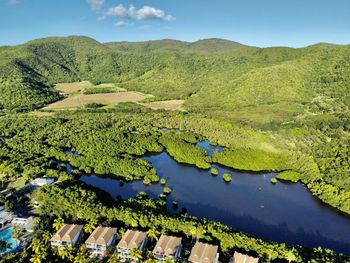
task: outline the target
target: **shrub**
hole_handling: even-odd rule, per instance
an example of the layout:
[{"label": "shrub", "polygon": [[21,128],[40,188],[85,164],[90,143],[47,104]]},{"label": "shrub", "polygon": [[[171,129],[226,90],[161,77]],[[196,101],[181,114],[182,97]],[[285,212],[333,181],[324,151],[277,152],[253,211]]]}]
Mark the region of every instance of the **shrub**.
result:
[{"label": "shrub", "polygon": [[226,174],[223,175],[223,180],[228,183],[231,182],[232,178],[232,176],[231,175],[226,173]]},{"label": "shrub", "polygon": [[219,172],[218,171],[216,168],[211,168],[211,174],[215,176],[217,176]]},{"label": "shrub", "polygon": [[172,192],[171,188],[167,187],[164,187],[163,192],[165,194],[170,194]]},{"label": "shrub", "polygon": [[150,185],[151,184],[151,180],[149,178],[145,177],[143,181],[144,184],[146,185]]},{"label": "shrub", "polygon": [[162,185],[166,185],[166,179],[164,178],[163,177],[160,181],[161,186]]},{"label": "shrub", "polygon": [[276,184],[277,183],[277,179],[275,178],[271,178],[271,182],[272,184]]}]

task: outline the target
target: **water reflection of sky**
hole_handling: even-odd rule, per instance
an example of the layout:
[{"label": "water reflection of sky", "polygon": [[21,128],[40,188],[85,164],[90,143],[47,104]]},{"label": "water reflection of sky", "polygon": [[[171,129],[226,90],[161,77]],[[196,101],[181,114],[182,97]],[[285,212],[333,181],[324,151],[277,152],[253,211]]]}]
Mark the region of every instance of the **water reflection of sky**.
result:
[{"label": "water reflection of sky", "polygon": [[[321,204],[300,184],[289,184],[279,183],[272,185],[270,180],[275,174],[251,174],[229,170],[219,166],[212,165],[220,171],[217,177],[211,175],[209,171],[201,170],[189,165],[180,165],[165,152],[158,155],[145,157],[144,159],[150,161],[156,169],[159,176],[167,179],[167,185],[173,190],[168,199],[170,206],[172,201],[178,201],[180,209],[185,206],[189,213],[201,218],[206,218],[218,221],[233,227],[238,230],[266,239],[293,244],[301,244],[309,246],[316,246],[320,245],[350,254],[350,219]],[[119,181],[107,178],[103,178],[83,176],[81,180],[106,191],[113,197],[120,195],[124,198],[134,197],[139,191],[144,191],[151,197],[157,197],[162,191],[161,185],[144,186],[142,182],[125,183],[122,187]],[[222,179],[222,173],[231,173],[233,182],[226,184]],[[204,149],[209,148],[208,143],[204,142],[200,147]],[[209,153],[213,152],[216,148],[210,148]]]}]

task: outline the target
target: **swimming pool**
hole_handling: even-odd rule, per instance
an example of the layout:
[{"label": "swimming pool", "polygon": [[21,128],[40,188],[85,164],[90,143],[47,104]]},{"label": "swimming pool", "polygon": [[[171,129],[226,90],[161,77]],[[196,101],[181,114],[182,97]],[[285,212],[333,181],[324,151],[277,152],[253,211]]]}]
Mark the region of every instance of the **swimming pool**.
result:
[{"label": "swimming pool", "polygon": [[[0,232],[0,239],[2,239],[9,243],[11,247],[11,248],[8,249],[3,253],[2,254],[10,252],[15,250],[18,246],[18,240],[12,238],[12,235],[13,229],[14,228],[10,227],[5,229],[1,231]],[[1,257],[1,252],[0,255]]]}]

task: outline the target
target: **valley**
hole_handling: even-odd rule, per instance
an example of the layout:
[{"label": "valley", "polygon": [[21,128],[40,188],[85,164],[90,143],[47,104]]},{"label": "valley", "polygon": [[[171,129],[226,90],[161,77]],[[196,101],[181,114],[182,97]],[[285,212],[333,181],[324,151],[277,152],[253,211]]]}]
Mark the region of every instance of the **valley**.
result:
[{"label": "valley", "polygon": [[[198,240],[218,245],[221,260],[226,261],[235,250],[257,257],[263,262],[349,262],[350,166],[350,124],[349,119],[350,47],[328,44],[319,44],[297,49],[284,47],[262,48],[252,47],[221,39],[209,39],[191,43],[172,40],[151,41],[136,43],[101,43],[88,37],[73,36],[39,39],[20,45],[0,48],[0,171],[3,191],[16,191],[37,178],[50,177],[56,182],[14,199],[2,196],[0,202],[10,208],[21,205],[35,211],[33,215],[38,221],[32,238],[48,258],[54,260],[58,256],[45,243],[45,236],[54,234],[53,223],[60,221],[77,224],[113,226],[120,230],[118,237],[122,236],[124,230],[132,228],[160,233],[169,233],[183,237],[189,248]],[[8,254],[8,263],[36,256],[36,251],[28,247],[28,253]],[[70,252],[73,258],[81,253],[75,248]]]}]

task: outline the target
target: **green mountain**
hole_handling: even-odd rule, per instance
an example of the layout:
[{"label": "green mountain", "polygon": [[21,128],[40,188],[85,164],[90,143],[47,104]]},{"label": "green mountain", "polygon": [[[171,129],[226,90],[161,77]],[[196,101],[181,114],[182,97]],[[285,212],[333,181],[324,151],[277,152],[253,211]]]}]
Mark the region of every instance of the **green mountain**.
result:
[{"label": "green mountain", "polygon": [[19,46],[0,48],[0,107],[6,110],[31,110],[58,99],[57,92],[52,88],[54,83],[87,80],[94,82],[114,82],[127,89],[151,93],[159,99],[185,99],[187,110],[193,112],[203,112],[215,117],[229,118],[234,121],[238,119],[243,122],[258,125],[274,122],[292,121],[297,116],[305,114],[315,107],[315,101],[320,100],[330,109],[335,107],[348,108],[349,96],[347,91],[349,87],[350,71],[349,61],[350,47],[327,44],[320,44],[300,49],[284,48],[262,48],[248,47],[231,41],[216,39],[203,40],[192,43],[170,40],[152,41],[136,43],[125,42],[102,44],[90,38],[73,36],[62,38],[50,38],[35,40]]},{"label": "green mountain", "polygon": [[157,52],[161,51],[182,52],[189,52],[216,53],[232,51],[245,46],[239,43],[227,40],[221,39],[214,39],[206,39],[197,41],[193,43],[169,39],[151,41],[141,42],[116,42],[106,43],[106,45],[117,51],[134,52]]}]

